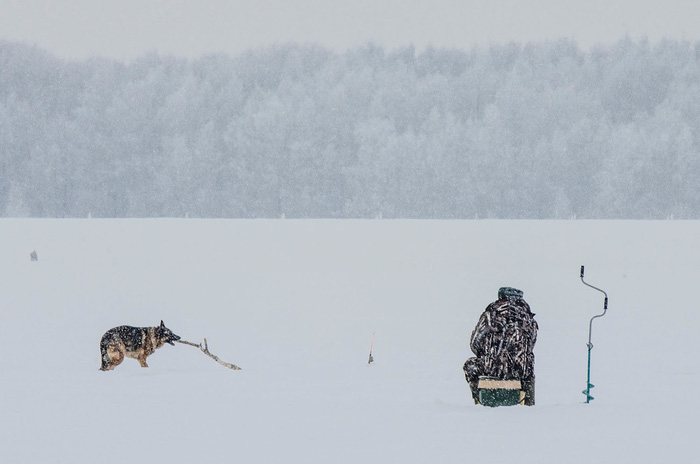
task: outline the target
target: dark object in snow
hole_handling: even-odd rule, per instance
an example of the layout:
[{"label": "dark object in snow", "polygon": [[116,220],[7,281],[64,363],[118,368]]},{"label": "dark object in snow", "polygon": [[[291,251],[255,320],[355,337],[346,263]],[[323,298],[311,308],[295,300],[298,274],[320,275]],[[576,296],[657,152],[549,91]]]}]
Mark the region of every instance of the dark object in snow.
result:
[{"label": "dark object in snow", "polygon": [[101,361],[101,366],[100,370],[105,371],[112,370],[117,366],[122,363],[125,357],[137,359],[142,367],[148,367],[145,359],[166,343],[174,345],[173,341],[177,341],[181,338],[167,328],[161,319],[160,325],[155,327],[143,327],[121,326],[110,329],[103,335],[100,343]]},{"label": "dark object in snow", "polygon": [[373,332],[371,344],[369,354],[368,365],[370,365],[374,360],[372,354],[373,347],[373,343],[375,332]]},{"label": "dark object in snow", "polygon": [[188,341],[182,340],[178,340],[179,343],[185,344],[191,346],[197,347],[204,353],[213,359],[220,364],[233,370],[242,370],[241,368],[233,364],[223,361],[215,355],[209,352],[206,338],[204,338],[203,344],[196,344]]},{"label": "dark object in snow", "polygon": [[485,406],[495,407],[496,406],[505,406],[516,405],[524,401],[525,394],[523,390],[520,380],[503,380],[481,376],[478,381],[479,403]]},{"label": "dark object in snow", "polygon": [[38,261],[38,255],[36,251],[35,250],[30,253],[30,260],[33,261]]},{"label": "dark object in snow", "polygon": [[528,304],[523,298],[523,291],[509,287],[503,287],[498,291],[499,299],[487,306],[471,335],[470,346],[476,357],[468,358],[463,367],[466,379],[470,387],[475,404],[481,404],[480,397],[479,379],[484,377],[504,381],[519,381],[524,395],[518,402],[530,406],[535,404],[534,346],[536,342],[538,326]]}]

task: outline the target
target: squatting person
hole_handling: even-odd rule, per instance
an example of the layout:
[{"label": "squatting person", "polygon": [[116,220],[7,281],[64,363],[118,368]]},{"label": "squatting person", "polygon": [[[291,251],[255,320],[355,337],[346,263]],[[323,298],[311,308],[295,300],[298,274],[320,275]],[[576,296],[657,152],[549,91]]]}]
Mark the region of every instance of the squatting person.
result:
[{"label": "squatting person", "polygon": [[506,380],[520,380],[525,396],[522,404],[530,406],[535,404],[534,346],[536,342],[538,326],[528,304],[523,298],[523,291],[510,287],[501,287],[498,293],[498,300],[488,305],[479,320],[471,336],[470,347],[476,357],[468,358],[463,367],[475,403],[479,404],[478,382],[481,375]]}]

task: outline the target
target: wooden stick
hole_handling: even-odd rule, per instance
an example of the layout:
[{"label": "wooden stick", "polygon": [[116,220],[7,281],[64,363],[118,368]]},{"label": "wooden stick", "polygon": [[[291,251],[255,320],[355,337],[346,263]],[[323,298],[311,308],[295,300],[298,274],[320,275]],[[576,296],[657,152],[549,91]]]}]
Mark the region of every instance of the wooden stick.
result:
[{"label": "wooden stick", "polygon": [[220,364],[224,366],[233,370],[242,370],[241,368],[233,364],[223,361],[215,355],[209,352],[206,338],[204,338],[203,344],[196,344],[188,341],[182,340],[176,340],[180,343],[196,347],[200,349],[204,353],[213,359]]}]

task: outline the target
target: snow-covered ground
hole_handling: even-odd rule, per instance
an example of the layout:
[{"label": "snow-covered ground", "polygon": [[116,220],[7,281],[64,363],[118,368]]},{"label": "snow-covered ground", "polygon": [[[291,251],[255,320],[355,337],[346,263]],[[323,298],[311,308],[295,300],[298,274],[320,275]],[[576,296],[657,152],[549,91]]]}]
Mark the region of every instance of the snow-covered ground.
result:
[{"label": "snow-covered ground", "polygon": [[[0,228],[0,463],[184,462],[221,463],[622,463],[695,462],[699,407],[700,308],[695,296],[700,278],[700,221],[535,221],[129,220],[57,220],[1,219]],[[468,339],[482,311],[503,285],[521,287],[540,325],[536,354],[537,406],[488,408],[473,404],[460,367],[469,356]],[[165,346],[150,357],[148,370],[129,358],[113,372],[99,372],[99,338],[110,327],[126,324],[147,327],[161,320],[177,334],[196,343],[206,336],[211,352],[244,368],[240,371],[227,370],[191,346]],[[602,311],[603,296],[580,283],[579,267],[586,264],[586,281],[609,292],[609,314],[593,323],[592,377],[594,401],[584,404],[589,319]],[[372,334],[376,331],[372,366],[366,365]],[[32,249],[38,252],[39,262],[29,261]]]}]

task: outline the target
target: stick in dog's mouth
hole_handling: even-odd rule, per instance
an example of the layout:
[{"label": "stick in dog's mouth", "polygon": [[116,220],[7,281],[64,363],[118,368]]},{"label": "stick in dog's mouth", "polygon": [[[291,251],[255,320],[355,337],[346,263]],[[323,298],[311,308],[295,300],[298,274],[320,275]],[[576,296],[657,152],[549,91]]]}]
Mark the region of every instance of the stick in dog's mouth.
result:
[{"label": "stick in dog's mouth", "polygon": [[176,341],[179,343],[180,343],[192,346],[199,347],[202,345],[198,344],[197,344],[184,340],[181,339]]},{"label": "stick in dog's mouth", "polygon": [[200,349],[204,353],[216,361],[220,364],[233,370],[242,370],[241,368],[235,365],[221,360],[221,359],[209,352],[206,339],[205,337],[203,344],[197,344],[181,339],[176,341],[180,343],[196,347]]}]

